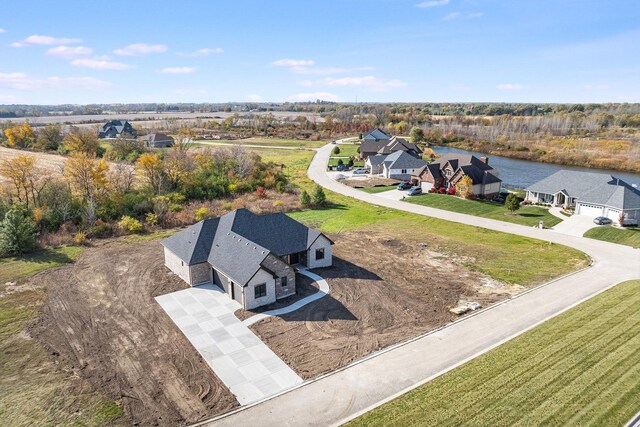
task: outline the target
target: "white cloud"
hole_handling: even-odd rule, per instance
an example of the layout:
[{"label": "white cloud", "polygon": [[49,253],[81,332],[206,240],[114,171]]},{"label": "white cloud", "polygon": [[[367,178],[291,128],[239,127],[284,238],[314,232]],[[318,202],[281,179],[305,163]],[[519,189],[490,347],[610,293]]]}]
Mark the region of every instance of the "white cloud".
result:
[{"label": "white cloud", "polygon": [[504,90],[513,91],[525,89],[525,86],[521,84],[513,83],[504,83],[502,84],[498,84],[497,87],[500,90]]},{"label": "white cloud", "polygon": [[224,49],[223,49],[219,47],[214,49],[207,48],[199,49],[192,52],[180,52],[176,54],[183,57],[204,57],[208,56],[212,54],[219,54],[224,53]]},{"label": "white cloud", "polygon": [[98,70],[123,70],[131,68],[130,65],[124,63],[112,61],[97,59],[76,59],[71,61],[71,65],[76,67],[93,69]]},{"label": "white cloud", "polygon": [[434,7],[443,6],[449,4],[450,0],[428,0],[420,3],[416,4],[417,7],[422,8],[430,8]]},{"label": "white cloud", "polygon": [[299,67],[310,66],[314,65],[315,62],[312,60],[307,60],[287,59],[282,59],[272,62],[272,65],[276,66],[285,67]]},{"label": "white cloud", "polygon": [[288,98],[290,101],[299,102],[314,102],[317,100],[328,101],[332,101],[336,102],[341,100],[337,95],[327,92],[314,92],[312,93],[300,93],[293,95]]},{"label": "white cloud", "polygon": [[4,28],[0,28],[0,34],[5,33],[6,33],[6,30]]},{"label": "white cloud", "polygon": [[10,104],[15,103],[16,103],[17,98],[13,95],[4,95],[0,94],[0,103]]},{"label": "white cloud", "polygon": [[451,20],[455,20],[459,19],[464,20],[479,18],[485,15],[484,14],[483,12],[471,12],[465,13],[457,12],[453,12],[443,17],[443,20],[447,21]]},{"label": "white cloud", "polygon": [[0,73],[0,87],[4,87],[12,89],[25,90],[33,90],[51,88],[59,89],[64,88],[71,88],[96,89],[109,86],[109,82],[89,77],[61,77],[55,76],[44,78],[39,78],[31,77],[24,73],[18,72],[12,73]]},{"label": "white cloud", "polygon": [[35,35],[31,35],[21,41],[12,43],[11,44],[12,47],[22,47],[30,45],[63,45],[79,43],[83,40],[75,38],[57,38],[49,36]]},{"label": "white cloud", "polygon": [[159,71],[160,73],[169,74],[190,74],[195,72],[197,68],[193,67],[167,67],[160,70]]},{"label": "white cloud", "polygon": [[90,48],[82,46],[78,46],[74,47],[61,45],[57,47],[47,50],[46,55],[62,57],[70,57],[82,55],[86,55],[90,54],[94,51]]},{"label": "white cloud", "polygon": [[395,79],[384,79],[372,76],[363,76],[361,77],[354,77],[334,78],[326,77],[323,81],[326,85],[331,86],[347,87],[348,86],[363,87],[371,91],[380,92],[387,91],[394,88],[398,88],[407,86],[407,83],[403,81]]},{"label": "white cloud", "polygon": [[123,48],[118,49],[114,50],[114,54],[122,56],[135,56],[154,53],[164,53],[168,49],[166,45],[158,44],[153,44],[138,43],[134,44],[131,44]]},{"label": "white cloud", "polygon": [[254,102],[260,102],[262,101],[262,97],[260,95],[254,94],[248,94],[250,95],[246,95],[246,97],[247,101]]}]

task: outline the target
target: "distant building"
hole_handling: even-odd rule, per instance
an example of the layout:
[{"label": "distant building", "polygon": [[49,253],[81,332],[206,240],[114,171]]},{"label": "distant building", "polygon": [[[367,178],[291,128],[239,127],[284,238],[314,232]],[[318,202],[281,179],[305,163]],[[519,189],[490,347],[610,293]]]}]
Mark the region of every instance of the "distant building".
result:
[{"label": "distant building", "polygon": [[363,141],[360,146],[360,157],[365,160],[370,156],[377,155],[386,155],[391,154],[397,151],[403,151],[412,156],[420,159],[422,154],[422,149],[416,145],[396,136],[390,138],[385,140],[375,140]]},{"label": "distant building", "polygon": [[98,134],[98,138],[118,138],[125,134],[134,138],[137,136],[137,132],[129,122],[124,120],[113,120],[104,124]]},{"label": "distant building", "polygon": [[363,134],[362,140],[365,142],[380,141],[388,141],[391,137],[390,135],[378,128],[367,132]]},{"label": "distant building", "polygon": [[152,133],[141,138],[143,142],[146,147],[155,148],[159,148],[172,147],[174,144],[174,138],[170,136],[163,133]]}]

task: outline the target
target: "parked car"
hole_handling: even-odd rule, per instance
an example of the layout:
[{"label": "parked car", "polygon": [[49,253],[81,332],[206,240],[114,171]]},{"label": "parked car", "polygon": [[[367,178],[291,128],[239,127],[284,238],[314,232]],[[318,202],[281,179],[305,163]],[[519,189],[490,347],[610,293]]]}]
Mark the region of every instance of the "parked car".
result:
[{"label": "parked car", "polygon": [[600,225],[604,225],[611,224],[612,222],[612,220],[606,217],[599,216],[601,217],[596,217],[593,221],[595,224]]},{"label": "parked car", "polygon": [[367,174],[370,172],[365,168],[357,168],[352,171],[352,174],[356,175],[360,175]]},{"label": "parked car", "polygon": [[422,191],[421,187],[415,186],[417,187],[413,187],[406,191],[407,195],[412,196],[418,195],[422,194]]},{"label": "parked car", "polygon": [[347,164],[343,164],[341,165],[337,165],[336,170],[339,171],[345,171],[349,168]]},{"label": "parked car", "polygon": [[410,189],[412,187],[411,183],[407,182],[401,182],[397,187],[398,190],[403,191]]},{"label": "parked car", "polygon": [[334,139],[333,141],[332,139],[331,144],[337,144],[337,143]]}]

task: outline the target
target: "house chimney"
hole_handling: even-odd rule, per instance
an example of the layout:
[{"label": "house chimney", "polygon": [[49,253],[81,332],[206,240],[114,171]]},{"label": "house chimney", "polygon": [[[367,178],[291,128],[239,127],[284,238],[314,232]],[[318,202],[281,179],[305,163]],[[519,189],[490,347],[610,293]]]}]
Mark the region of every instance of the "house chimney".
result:
[{"label": "house chimney", "polygon": [[488,157],[486,156],[481,156],[480,159],[482,162],[488,165],[489,161]]}]

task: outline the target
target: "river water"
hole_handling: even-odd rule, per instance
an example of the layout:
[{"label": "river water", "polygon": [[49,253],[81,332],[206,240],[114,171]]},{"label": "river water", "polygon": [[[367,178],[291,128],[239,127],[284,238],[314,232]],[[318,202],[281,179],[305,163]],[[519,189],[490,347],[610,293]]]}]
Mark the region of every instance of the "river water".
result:
[{"label": "river water", "polygon": [[496,175],[503,181],[503,185],[508,187],[525,188],[540,180],[545,178],[560,170],[570,170],[592,172],[607,174],[617,177],[630,184],[636,184],[640,189],[640,174],[599,169],[560,165],[508,158],[494,155],[475,152],[449,147],[432,146],[431,148],[439,155],[450,153],[463,154],[471,154],[477,157],[486,156],[489,158],[489,163],[497,171]]}]

